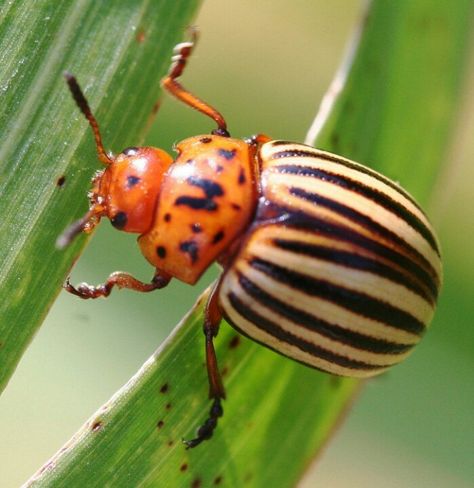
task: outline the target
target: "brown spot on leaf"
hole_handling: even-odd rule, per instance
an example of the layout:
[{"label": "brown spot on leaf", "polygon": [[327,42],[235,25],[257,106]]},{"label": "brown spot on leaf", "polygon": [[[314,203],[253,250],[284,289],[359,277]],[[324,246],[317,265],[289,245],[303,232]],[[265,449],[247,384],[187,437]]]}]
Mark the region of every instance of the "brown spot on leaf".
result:
[{"label": "brown spot on leaf", "polygon": [[229,349],[234,349],[238,347],[240,343],[240,337],[236,335],[229,341]]},{"label": "brown spot on leaf", "polygon": [[161,102],[160,101],[156,101],[152,108],[152,113],[151,111],[152,116],[156,115],[159,110]]},{"label": "brown spot on leaf", "polygon": [[146,36],[144,31],[143,30],[139,30],[137,33],[136,37],[136,41],[139,43],[143,43],[146,39]]},{"label": "brown spot on leaf", "polygon": [[160,392],[164,394],[169,390],[169,386],[168,383],[164,383],[160,389]]},{"label": "brown spot on leaf", "polygon": [[159,420],[157,423],[157,428],[160,429],[164,426],[164,422],[163,420]]},{"label": "brown spot on leaf", "polygon": [[91,426],[91,430],[92,432],[96,432],[100,430],[101,430],[103,425],[101,420],[96,420]]},{"label": "brown spot on leaf", "polygon": [[187,463],[183,463],[180,467],[180,471],[183,472],[184,472],[188,469],[188,465]]},{"label": "brown spot on leaf", "polygon": [[62,187],[64,184],[66,180],[66,176],[64,174],[57,179],[56,184],[58,187]]},{"label": "brown spot on leaf", "polygon": [[202,482],[201,479],[197,478],[193,480],[191,484],[191,488],[200,488],[202,486]]}]

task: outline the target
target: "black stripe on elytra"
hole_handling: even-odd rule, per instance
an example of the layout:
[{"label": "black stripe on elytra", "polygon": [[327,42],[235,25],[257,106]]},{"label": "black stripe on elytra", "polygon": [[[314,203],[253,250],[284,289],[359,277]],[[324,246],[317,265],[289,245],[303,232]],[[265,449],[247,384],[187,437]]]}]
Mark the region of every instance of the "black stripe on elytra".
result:
[{"label": "black stripe on elytra", "polygon": [[371,273],[389,280],[403,286],[433,305],[436,300],[435,296],[431,293],[427,289],[411,279],[404,273],[380,261],[351,252],[296,240],[276,238],[271,242],[278,248],[300,255],[304,255],[319,259],[349,268]]},{"label": "black stripe on elytra", "polygon": [[269,219],[268,224],[274,222],[289,228],[293,228],[299,230],[304,230],[315,234],[319,234],[360,247],[383,258],[392,262],[405,271],[411,274],[414,280],[427,287],[435,298],[438,296],[439,289],[439,276],[430,274],[416,262],[401,253],[367,237],[354,230],[342,225],[327,221],[306,213],[275,204],[265,199],[259,205],[259,211],[263,217],[259,217],[259,213],[257,214],[256,225],[262,225],[265,221],[265,214],[282,216],[277,219]]},{"label": "black stripe on elytra", "polygon": [[203,178],[199,178],[194,176],[189,176],[186,181],[189,185],[201,188],[204,192],[207,198],[211,199],[218,196],[223,196],[224,192],[221,186],[217,183],[211,180]]},{"label": "black stripe on elytra", "polygon": [[273,263],[257,257],[252,257],[249,262],[250,266],[281,283],[307,295],[314,296],[330,302],[360,316],[380,322],[390,327],[419,335],[425,331],[425,325],[411,314],[388,303],[364,293],[349,289],[325,280],[319,279],[287,269]]},{"label": "black stripe on elytra", "polygon": [[186,196],[179,196],[175,201],[175,206],[180,206],[180,205],[189,207],[192,209],[196,210],[217,211],[218,206],[212,199],[196,197]]},{"label": "black stripe on elytra", "polygon": [[313,343],[305,340],[283,329],[272,321],[259,314],[250,308],[233,292],[228,292],[228,298],[230,303],[237,313],[257,327],[282,342],[289,344],[314,357],[318,357],[327,361],[338,365],[342,367],[359,370],[375,370],[379,369],[383,366],[369,364],[349,358],[349,357],[336,354]]},{"label": "black stripe on elytra", "polygon": [[[388,178],[377,172],[363,165],[358,164],[334,154],[324,152],[316,150],[308,146],[300,145],[308,149],[290,149],[277,152],[271,155],[271,159],[277,159],[291,157],[300,157],[319,158],[336,163],[355,170],[370,176],[384,183],[400,193],[419,209],[421,210],[419,204],[415,201],[411,195],[398,185]],[[273,141],[271,145],[280,145],[274,143],[279,141]]]},{"label": "black stripe on elytra", "polygon": [[304,200],[329,209],[348,219],[361,225],[370,231],[375,233],[396,244],[413,256],[415,256],[432,275],[437,275],[431,264],[422,254],[398,235],[366,215],[350,207],[339,202],[315,193],[309,192],[301,188],[291,186],[288,190],[290,194]]},{"label": "black stripe on elytra", "polygon": [[377,190],[344,175],[340,175],[321,169],[304,166],[294,165],[276,165],[275,170],[283,174],[291,174],[299,176],[310,177],[319,179],[323,181],[329,182],[356,193],[374,202],[405,221],[424,238],[438,255],[440,254],[439,248],[435,239],[432,233],[424,223],[404,206],[387,195]]}]

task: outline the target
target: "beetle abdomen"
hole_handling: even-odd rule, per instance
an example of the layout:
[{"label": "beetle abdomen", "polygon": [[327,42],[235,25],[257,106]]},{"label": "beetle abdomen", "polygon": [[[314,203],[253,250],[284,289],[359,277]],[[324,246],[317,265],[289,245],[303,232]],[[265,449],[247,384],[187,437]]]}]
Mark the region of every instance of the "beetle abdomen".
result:
[{"label": "beetle abdomen", "polygon": [[391,181],[371,170],[343,158],[302,145],[273,141],[262,146],[262,197],[257,216],[237,257],[223,279],[220,291],[220,303],[227,317],[235,327],[255,340],[285,355],[307,364],[335,374],[351,376],[372,376],[403,360],[420,339],[432,317],[440,283],[441,269],[438,244],[428,220],[411,197]]}]

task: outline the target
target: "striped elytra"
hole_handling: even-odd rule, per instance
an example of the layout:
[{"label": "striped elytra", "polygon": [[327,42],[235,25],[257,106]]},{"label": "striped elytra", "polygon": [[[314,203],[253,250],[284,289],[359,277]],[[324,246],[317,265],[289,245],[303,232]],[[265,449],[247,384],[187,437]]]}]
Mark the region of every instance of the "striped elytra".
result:
[{"label": "striped elytra", "polygon": [[74,99],[93,129],[98,157],[106,168],[94,176],[89,210],[58,238],[58,246],[63,247],[82,231],[89,232],[106,216],[118,230],[139,233],[138,241],[142,254],[155,269],[153,278],[147,284],[124,272],[113,272],[102,285],[94,286],[83,283],[76,288],[66,281],[65,289],[85,300],[108,296],[114,287],[146,292],[164,288],[173,278],[193,285],[213,262],[221,263],[223,271],[209,296],[204,311],[205,355],[211,403],[210,412],[192,440],[183,441],[189,449],[212,437],[223,411],[222,402],[226,396],[213,344],[224,316],[238,331],[279,353],[312,367],[340,376],[367,377],[380,373],[407,357],[423,335],[433,315],[441,281],[441,267],[439,247],[431,225],[417,203],[398,185],[376,172],[342,157],[299,144],[273,140],[261,134],[245,140],[230,137],[224,117],[215,109],[188,91],[178,81],[195,44],[187,42],[177,45],[169,73],[162,81],[163,88],[184,103],[213,119],[218,126],[211,133],[188,138],[176,144],[176,158],[157,148],[130,146],[116,157],[105,151],[97,123],[75,77],[66,73],[66,79]]},{"label": "striped elytra", "polygon": [[261,163],[261,196],[255,218],[233,263],[223,277],[219,292],[219,298],[224,314],[231,324],[245,335],[278,352],[306,364],[337,375],[362,377],[374,375],[403,360],[422,337],[433,315],[441,279],[441,268],[439,247],[430,223],[413,199],[396,184],[376,172],[342,157],[299,144],[271,140],[261,147],[259,155]]}]

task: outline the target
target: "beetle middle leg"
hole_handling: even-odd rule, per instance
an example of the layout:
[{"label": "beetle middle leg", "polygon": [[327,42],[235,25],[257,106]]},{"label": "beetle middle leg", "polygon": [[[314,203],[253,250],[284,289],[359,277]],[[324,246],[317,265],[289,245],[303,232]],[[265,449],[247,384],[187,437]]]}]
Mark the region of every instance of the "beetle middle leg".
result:
[{"label": "beetle middle leg", "polygon": [[64,285],[64,289],[69,292],[84,299],[92,299],[109,296],[114,286],[117,286],[119,289],[124,288],[131,289],[140,292],[149,292],[154,290],[163,288],[168,285],[171,279],[169,275],[157,270],[153,278],[150,283],[145,283],[124,272],[113,272],[104,283],[96,286],[83,283],[75,287],[69,283],[69,278]]},{"label": "beetle middle leg", "polygon": [[219,281],[213,289],[206,305],[203,330],[205,337],[206,357],[206,361],[209,385],[209,397],[212,402],[208,417],[202,425],[198,428],[196,438],[189,440],[183,440],[188,449],[195,447],[205,440],[210,439],[217,426],[218,420],[223,414],[223,409],[221,404],[221,400],[225,399],[225,392],[218,366],[213,340],[217,336],[222,316],[218,306],[218,299]]}]

